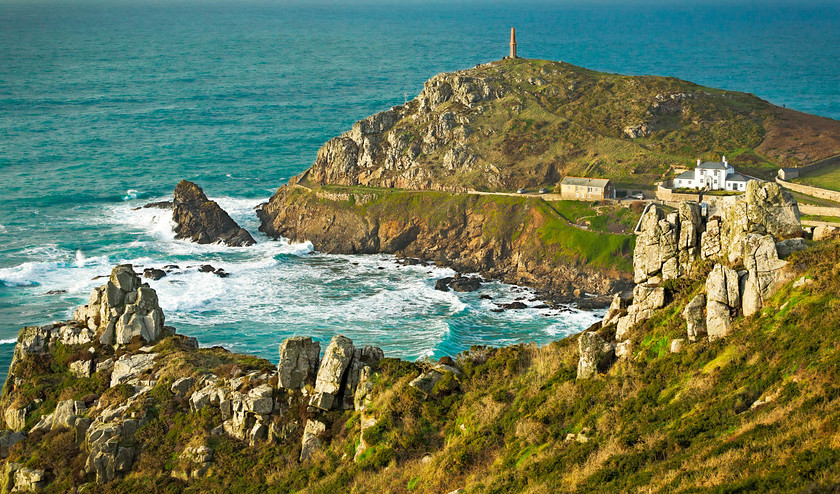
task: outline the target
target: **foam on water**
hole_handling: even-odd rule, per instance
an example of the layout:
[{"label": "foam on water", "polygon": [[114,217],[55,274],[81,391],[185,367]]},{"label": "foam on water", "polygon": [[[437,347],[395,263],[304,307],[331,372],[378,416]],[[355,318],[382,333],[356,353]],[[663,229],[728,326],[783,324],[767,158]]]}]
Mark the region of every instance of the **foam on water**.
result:
[{"label": "foam on water", "polygon": [[[310,335],[326,344],[333,335],[343,333],[358,343],[381,345],[388,356],[414,358],[456,353],[474,344],[502,345],[525,341],[543,343],[589,326],[597,317],[589,312],[533,308],[496,313],[490,310],[518,299],[537,306],[534,291],[493,281],[484,284],[478,293],[445,292],[434,289],[436,279],[455,274],[453,270],[431,265],[404,266],[388,255],[330,255],[314,252],[310,242],[291,244],[283,239],[274,241],[257,232],[258,222],[252,210],[259,200],[223,197],[214,199],[238,222],[256,234],[257,245],[245,248],[195,244],[175,239],[170,210],[138,208],[144,200],[128,200],[101,206],[97,228],[122,232],[127,241],[104,255],[87,255],[82,249],[69,249],[51,244],[30,249],[28,255],[42,259],[0,270],[0,281],[7,286],[28,287],[33,296],[43,296],[49,289],[62,294],[64,317],[70,317],[76,304],[84,303],[92,287],[99,286],[114,264],[131,263],[139,273],[144,268],[177,265],[161,280],[146,280],[158,293],[168,324],[199,338],[202,345],[219,345],[273,359],[281,339],[294,335]],[[197,269],[207,263],[230,274],[224,278]]]}]

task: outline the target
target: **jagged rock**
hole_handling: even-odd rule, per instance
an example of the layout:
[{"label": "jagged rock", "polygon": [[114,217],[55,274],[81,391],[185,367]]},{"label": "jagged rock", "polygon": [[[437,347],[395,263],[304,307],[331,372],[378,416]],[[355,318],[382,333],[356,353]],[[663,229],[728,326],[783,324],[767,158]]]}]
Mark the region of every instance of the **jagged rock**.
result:
[{"label": "jagged rock", "polygon": [[110,385],[111,387],[136,380],[141,373],[154,367],[155,361],[158,354],[152,353],[150,354],[142,354],[130,355],[126,354],[115,362],[111,377]]},{"label": "jagged rock", "polygon": [[344,409],[354,409],[354,400],[358,384],[360,382],[362,369],[369,369],[377,364],[384,357],[384,353],[381,348],[373,346],[363,346],[365,347],[355,349],[352,361],[347,370],[347,374],[342,395],[343,396],[342,403]]},{"label": "jagged rock", "polygon": [[628,307],[626,315],[621,316],[617,319],[616,340],[623,340],[631,328],[638,323],[651,318],[655,310],[665,305],[665,292],[664,287],[653,284],[639,284],[634,287],[632,301],[634,302]]},{"label": "jagged rock", "polygon": [[591,332],[582,332],[578,339],[579,347],[579,360],[577,372],[577,379],[586,379],[591,377],[599,372],[604,372],[609,369],[615,357],[615,346],[612,344],[603,340],[597,333]]},{"label": "jagged rock", "polygon": [[701,258],[708,259],[716,257],[722,252],[721,235],[721,218],[711,218],[706,224],[706,230],[701,235]]},{"label": "jagged rock", "polygon": [[678,353],[682,350],[685,340],[680,338],[672,340],[670,347],[670,353]]},{"label": "jagged rock", "polygon": [[26,327],[19,331],[17,343],[15,347],[13,357],[9,369],[13,375],[16,364],[27,355],[40,354],[45,352],[50,339],[52,325],[39,327]]},{"label": "jagged rock", "polygon": [[25,428],[26,418],[28,414],[29,410],[28,406],[17,408],[9,406],[4,413],[5,425],[14,432],[20,432]]},{"label": "jagged rock", "polygon": [[706,282],[706,326],[708,335],[710,339],[726,336],[730,330],[732,313],[738,310],[741,304],[739,276],[734,270],[720,264],[716,264],[709,275]]},{"label": "jagged rock", "polygon": [[[84,327],[101,333],[100,342],[105,345],[126,344],[137,335],[146,343],[158,340],[164,327],[165,318],[162,310],[159,306],[157,295],[154,290],[143,284],[130,264],[115,266],[106,284],[93,290],[88,304],[77,309],[74,314],[74,319]],[[86,335],[80,342],[90,337]],[[76,339],[80,338],[77,334]]]},{"label": "jagged rock", "polygon": [[743,246],[743,260],[747,273],[741,289],[743,302],[742,309],[744,316],[754,315],[763,305],[765,301],[775,293],[780,270],[788,263],[779,259],[777,247],[771,235],[762,235],[752,234],[746,236]]},{"label": "jagged rock", "polygon": [[271,413],[274,407],[273,394],[273,388],[267,384],[263,384],[250,390],[245,401],[245,409],[249,412],[261,415],[266,415]]},{"label": "jagged rock", "polygon": [[32,469],[24,467],[17,463],[8,463],[5,468],[3,482],[3,492],[34,492],[39,491],[47,486],[45,469]]},{"label": "jagged rock", "polygon": [[87,360],[80,360],[74,361],[69,363],[68,368],[71,373],[77,377],[81,378],[90,377],[93,373],[95,368],[93,359]]},{"label": "jagged rock", "polygon": [[828,241],[840,238],[840,227],[824,225],[819,225],[814,228],[812,238],[815,241]]},{"label": "jagged rock", "polygon": [[12,447],[19,442],[27,438],[27,434],[25,433],[12,431],[7,429],[0,432],[0,458],[8,458]]},{"label": "jagged rock", "polygon": [[447,374],[451,374],[457,381],[463,376],[462,372],[455,367],[442,364],[438,364],[429,370],[420,374],[420,375],[408,384],[417,389],[427,396],[435,394],[435,389],[438,384]]},{"label": "jagged rock", "polygon": [[698,293],[686,306],[682,314],[687,323],[687,336],[690,341],[694,342],[707,335],[704,309],[706,305],[706,297],[705,293]]},{"label": "jagged rock", "polygon": [[278,387],[286,389],[299,389],[308,384],[314,384],[318,370],[320,351],[320,343],[308,337],[293,337],[283,341],[279,348],[278,379]]},{"label": "jagged rock", "polygon": [[641,124],[631,125],[624,127],[623,132],[625,135],[632,139],[649,136],[652,131],[652,129],[648,124],[645,123]]},{"label": "jagged rock", "polygon": [[195,380],[191,377],[184,377],[176,380],[170,387],[170,391],[174,394],[178,395],[185,396],[193,386],[195,384]]},{"label": "jagged rock", "polygon": [[74,428],[78,419],[80,414],[88,409],[83,401],[66,400],[58,403],[53,413],[42,417],[40,421],[32,428],[31,432],[41,431],[46,432],[58,428]]},{"label": "jagged rock", "polygon": [[749,233],[768,234],[777,239],[798,237],[802,235],[799,209],[796,201],[790,192],[777,184],[773,182],[762,183],[758,181],[749,181],[744,196],[744,200],[736,203],[737,212],[732,223],[735,228],[740,227],[742,232]]},{"label": "jagged rock", "polygon": [[616,358],[627,358],[631,356],[633,351],[633,344],[632,340],[627,340],[616,344],[615,349],[615,354]]},{"label": "jagged rock", "polygon": [[201,445],[197,446],[190,446],[186,447],[179,457],[182,461],[182,466],[173,470],[172,477],[186,481],[207,476],[210,472],[214,459],[214,453],[213,449],[206,445]]},{"label": "jagged rock", "polygon": [[302,439],[302,445],[300,457],[301,462],[306,460],[321,447],[322,443],[320,437],[326,430],[326,425],[321,421],[309,419],[306,423]]},{"label": "jagged rock", "polygon": [[326,349],[317,374],[315,386],[315,392],[310,401],[309,405],[324,410],[330,410],[335,404],[340,392],[345,373],[353,357],[354,349],[352,341],[344,336],[338,335],[333,338]]},{"label": "jagged rock", "polygon": [[[202,388],[196,391],[189,398],[190,408],[193,413],[199,412],[203,408],[212,404],[221,406],[222,402],[225,401],[226,393],[221,387],[217,386],[215,382],[210,382]],[[223,418],[224,420],[225,407],[222,407],[223,411]],[[229,401],[226,406],[230,406]]]},{"label": "jagged rock", "polygon": [[776,248],[779,259],[784,259],[796,252],[806,250],[808,246],[803,238],[795,238],[781,241],[776,243]]},{"label": "jagged rock", "polygon": [[248,246],[256,243],[252,236],[245,229],[240,227],[216,202],[208,199],[200,187],[190,181],[182,180],[175,189],[173,204],[173,219],[177,225],[175,231],[177,239],[186,239],[201,244],[205,244],[221,242],[229,246]]},{"label": "jagged rock", "polygon": [[795,288],[801,288],[805,286],[812,285],[814,282],[814,280],[803,276],[802,277],[798,279],[793,283],[792,287]]},{"label": "jagged rock", "polygon": [[84,442],[85,448],[88,453],[86,464],[87,471],[95,473],[97,483],[102,484],[112,481],[118,476],[128,473],[133,465],[137,453],[133,446],[123,445],[132,439],[131,430],[136,430],[134,426],[128,431],[121,423],[101,421],[101,417],[91,424],[87,431]]}]

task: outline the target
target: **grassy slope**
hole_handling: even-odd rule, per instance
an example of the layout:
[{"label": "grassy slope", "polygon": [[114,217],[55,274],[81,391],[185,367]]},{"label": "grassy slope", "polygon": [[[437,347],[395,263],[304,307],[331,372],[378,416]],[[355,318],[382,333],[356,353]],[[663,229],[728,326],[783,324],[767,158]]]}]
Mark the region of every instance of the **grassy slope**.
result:
[{"label": "grassy slope", "polygon": [[832,167],[829,167],[814,173],[794,180],[794,182],[836,191],[840,191],[840,166],[836,166]]},{"label": "grassy slope", "polygon": [[[739,170],[758,176],[770,177],[778,166],[795,166],[840,153],[840,122],[782,109],[749,94],[712,89],[673,78],[646,76],[626,76],[597,72],[560,62],[519,59],[504,61],[460,72],[464,75],[492,78],[491,84],[504,89],[504,98],[481,104],[487,108],[479,114],[452,102],[443,105],[437,112],[471,113],[473,134],[467,139],[467,146],[484,164],[496,166],[506,175],[523,183],[551,185],[558,177],[547,170],[555,169],[562,175],[606,176],[625,184],[648,185],[661,177],[673,166],[689,166],[698,158],[711,159],[726,155]],[[417,162],[436,171],[439,180],[450,185],[482,187],[484,178],[478,167],[463,173],[449,173],[441,164],[446,148],[418,157]],[[397,123],[394,131],[411,141],[425,136],[426,127],[410,116]],[[696,95],[669,109],[654,109],[658,96],[681,93]],[[625,126],[648,123],[656,130],[644,138],[630,139],[622,133]]]},{"label": "grassy slope", "polygon": [[[496,239],[516,243],[523,232],[532,231],[536,234],[524,245],[530,259],[603,269],[626,273],[632,272],[632,253],[635,243],[635,236],[608,233],[610,226],[616,223],[635,226],[639,212],[620,208],[613,210],[610,215],[593,218],[593,230],[586,230],[570,225],[581,217],[597,214],[591,203],[564,201],[548,203],[536,197],[525,197],[494,195],[453,194],[445,192],[427,191],[420,192],[403,190],[357,187],[326,186],[327,191],[347,193],[351,192],[372,196],[368,202],[316,200],[322,203],[343,209],[351,208],[361,215],[373,214],[383,220],[419,218],[431,227],[440,226],[453,216],[469,212],[481,212],[486,218],[482,228],[485,239]],[[302,201],[313,200],[310,194],[298,188]]]},{"label": "grassy slope", "polygon": [[[678,312],[700,287],[701,280],[686,280],[677,287],[675,301],[636,331],[634,361],[620,364],[606,376],[586,382],[575,383],[576,345],[573,337],[541,349],[523,346],[491,351],[486,361],[474,355],[460,360],[467,374],[460,393],[448,394],[444,388],[434,399],[424,400],[406,386],[408,376],[397,366],[386,365],[377,405],[382,426],[371,430],[368,439],[377,445],[361,466],[337,462],[341,449],[353,443],[352,435],[322,458],[334,458],[336,471],[327,473],[311,487],[311,492],[322,492],[349,482],[354,491],[365,492],[385,487],[394,492],[441,492],[467,486],[466,492],[602,492],[667,491],[694,492],[801,491],[809,487],[835,485],[840,478],[840,323],[840,243],[799,255],[791,261],[815,281],[810,287],[794,289],[788,284],[760,315],[736,321],[733,334],[724,341],[696,343],[677,355],[666,350],[672,338],[684,337],[684,324]],[[589,429],[585,443],[563,441],[567,434]],[[772,396],[768,403],[751,410],[752,402]]]},{"label": "grassy slope", "polygon": [[[137,432],[145,450],[133,472],[124,480],[99,488],[97,492],[444,492],[461,487],[467,492],[800,492],[835,485],[840,481],[840,278],[840,241],[794,255],[790,264],[815,282],[797,289],[787,284],[758,316],[737,319],[732,333],[725,341],[693,343],[677,355],[667,351],[671,339],[685,336],[680,310],[700,288],[702,277],[670,283],[674,301],[633,333],[634,356],[598,378],[576,383],[577,344],[574,336],[539,349],[523,345],[494,350],[477,348],[457,359],[466,376],[461,382],[442,380],[428,399],[407,385],[423,365],[386,358],[377,368],[372,408],[379,422],[364,434],[371,446],[356,464],[351,459],[360,434],[360,414],[331,412],[328,445],[302,466],[295,461],[300,449],[296,441],[252,447],[223,435],[211,436],[208,430],[221,419],[212,406],[190,415],[187,404],[167,391],[174,378],[204,369],[226,377],[236,365],[245,370],[271,365],[266,362],[213,349],[184,352],[168,339],[155,349],[166,354],[166,365],[146,407],[152,419]],[[89,478],[78,473],[84,461],[75,446],[72,430],[34,436],[15,448],[11,460],[58,473],[50,492],[63,492]],[[212,477],[185,484],[171,478],[170,471],[179,465],[178,453],[187,445],[204,442],[214,447],[216,462]],[[62,391],[51,383],[41,382],[47,402],[84,394],[88,388],[77,383]],[[62,364],[69,357],[60,352],[50,365],[55,380],[63,379]],[[121,386],[107,392],[108,399],[121,400]],[[569,433],[588,438],[585,442],[565,439]],[[753,409],[749,406],[760,398],[768,403]],[[302,418],[306,408],[293,403]],[[91,387],[102,388],[90,377]]]}]

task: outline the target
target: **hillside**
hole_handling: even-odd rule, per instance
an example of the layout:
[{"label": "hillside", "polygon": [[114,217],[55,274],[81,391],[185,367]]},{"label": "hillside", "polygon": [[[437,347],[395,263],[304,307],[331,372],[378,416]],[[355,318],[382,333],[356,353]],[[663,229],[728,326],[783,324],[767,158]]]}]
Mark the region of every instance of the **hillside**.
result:
[{"label": "hillside", "polygon": [[[669,302],[622,337],[629,348],[610,367],[585,378],[581,371],[591,331],[542,347],[474,348],[452,360],[409,362],[385,358],[374,347],[354,348],[348,339],[334,338],[317,366],[317,344],[303,337],[286,341],[280,348],[280,365],[216,348],[197,348],[195,341],[163,326],[150,342],[135,334],[128,344],[102,344],[97,337],[105,326],[112,295],[93,299],[75,314],[98,330],[91,332],[73,321],[21,331],[14,361],[0,401],[6,430],[0,434],[4,492],[11,488],[49,492],[448,492],[459,488],[466,492],[834,492],[840,482],[840,349],[840,241],[813,245],[787,257],[785,281],[757,314],[735,317],[726,338],[704,339],[671,351],[673,341],[685,339],[686,327],[681,312],[704,286],[711,264],[704,264],[678,282],[666,284]],[[118,289],[140,290],[124,266],[116,268],[110,282]],[[615,326],[607,326],[596,334],[611,341]],[[118,324],[118,339],[132,327]]]},{"label": "hillside", "polygon": [[624,184],[650,184],[675,167],[690,166],[697,158],[710,159],[726,155],[739,170],[761,177],[770,177],[779,166],[797,166],[840,153],[840,122],[777,107],[749,94],[707,88],[671,77],[627,76],[596,72],[561,62],[521,59],[508,59],[430,78],[416,99],[356,123],[350,131],[325,143],[311,169],[295,179],[310,184],[330,184],[458,191],[469,189],[510,191],[519,187],[553,186],[565,174],[607,177]]}]

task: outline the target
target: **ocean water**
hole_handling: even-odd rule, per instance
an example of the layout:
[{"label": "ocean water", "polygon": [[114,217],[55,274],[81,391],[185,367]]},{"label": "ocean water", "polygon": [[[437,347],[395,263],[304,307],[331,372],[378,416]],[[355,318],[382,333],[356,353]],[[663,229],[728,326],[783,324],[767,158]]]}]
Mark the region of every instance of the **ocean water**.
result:
[{"label": "ocean water", "polygon": [[[493,282],[472,295],[434,291],[434,280],[452,272],[437,267],[402,267],[386,256],[331,256],[313,252],[310,245],[271,241],[257,233],[252,207],[268,198],[278,186],[310,165],[320,145],[362,118],[414,97],[431,75],[497,59],[506,54],[510,26],[516,26],[520,56],[560,60],[613,73],[670,75],[707,85],[753,93],[776,104],[840,119],[840,8],[836,2],[645,2],[311,1],[135,1],[5,0],[0,7],[0,373],[7,367],[18,328],[66,318],[115,263],[131,262],[139,266],[180,265],[183,270],[153,283],[171,324],[207,345],[218,345],[276,360],[277,344],[290,335],[310,335],[324,342],[340,331],[361,344],[380,344],[389,356],[412,358],[453,354],[475,344],[545,343],[583,329],[599,318],[599,313],[546,309],[492,312],[493,304],[522,298],[537,306],[530,291]],[[195,181],[257,237],[258,245],[244,250],[174,241],[169,219],[163,211],[134,209],[146,202],[167,198],[181,178]],[[232,274],[224,280],[189,267],[208,262]]]}]

